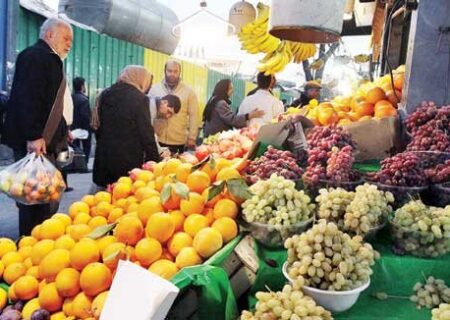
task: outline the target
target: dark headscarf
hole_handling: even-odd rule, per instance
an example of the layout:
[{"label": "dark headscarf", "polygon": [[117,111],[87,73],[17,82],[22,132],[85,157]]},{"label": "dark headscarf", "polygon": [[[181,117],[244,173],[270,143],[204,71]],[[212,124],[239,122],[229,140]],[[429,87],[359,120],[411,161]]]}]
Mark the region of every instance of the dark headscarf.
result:
[{"label": "dark headscarf", "polygon": [[231,82],[231,79],[223,79],[218,82],[215,87],[212,95],[207,104],[203,113],[203,121],[210,121],[212,112],[216,105],[218,101],[225,100],[228,104],[232,104],[231,103],[230,99],[229,101],[228,92]]}]

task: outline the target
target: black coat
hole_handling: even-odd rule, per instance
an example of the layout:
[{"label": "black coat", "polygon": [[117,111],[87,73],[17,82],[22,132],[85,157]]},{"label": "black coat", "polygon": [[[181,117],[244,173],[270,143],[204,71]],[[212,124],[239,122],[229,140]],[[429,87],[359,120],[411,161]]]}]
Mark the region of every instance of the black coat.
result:
[{"label": "black coat", "polygon": [[[3,130],[2,142],[6,144],[15,150],[25,150],[26,146],[26,141],[32,141],[41,138],[43,131],[51,110],[63,77],[63,64],[60,58],[43,40],[39,40],[36,44],[26,49],[19,54],[16,63],[14,77],[10,97],[7,108],[6,118]],[[48,153],[54,153],[61,150],[58,150],[65,141],[67,136],[67,126],[63,116],[51,142],[47,147]]]},{"label": "black coat", "polygon": [[156,145],[154,131],[150,119],[149,98],[133,86],[123,83],[117,83],[104,91],[100,96],[99,115],[100,126],[96,133],[97,143],[96,148],[93,175],[93,179],[96,184],[100,186],[105,186],[115,182],[122,176],[126,176],[131,169],[140,167],[145,161],[160,161],[160,157]]},{"label": "black coat", "polygon": [[307,96],[306,93],[302,92],[301,93],[300,97],[292,102],[291,106],[294,107],[302,107],[309,104],[309,103],[312,99]]},{"label": "black coat", "polygon": [[74,109],[73,118],[73,122],[71,126],[72,129],[81,129],[85,130],[90,131],[90,126],[91,112],[89,100],[87,96],[81,92],[75,92],[72,96],[73,103]]}]

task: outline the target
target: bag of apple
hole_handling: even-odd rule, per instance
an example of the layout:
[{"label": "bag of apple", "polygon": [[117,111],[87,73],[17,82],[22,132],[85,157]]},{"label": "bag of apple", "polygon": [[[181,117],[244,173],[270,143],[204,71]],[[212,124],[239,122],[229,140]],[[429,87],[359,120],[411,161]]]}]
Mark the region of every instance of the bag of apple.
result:
[{"label": "bag of apple", "polygon": [[45,156],[38,156],[34,153],[30,153],[25,157],[17,162],[9,166],[0,172],[0,187],[1,191],[16,201],[23,204],[28,205],[43,204],[51,202],[59,201],[66,187],[66,185],[60,172]]}]

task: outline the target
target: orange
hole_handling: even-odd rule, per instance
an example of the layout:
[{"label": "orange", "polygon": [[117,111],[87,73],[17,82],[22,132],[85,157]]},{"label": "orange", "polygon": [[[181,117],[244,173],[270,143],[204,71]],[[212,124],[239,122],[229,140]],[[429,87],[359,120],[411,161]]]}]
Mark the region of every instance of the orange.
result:
[{"label": "orange", "polygon": [[91,310],[91,312],[95,318],[95,319],[99,319],[100,316],[109,293],[109,291],[105,291],[96,296],[92,303]]},{"label": "orange", "polygon": [[193,241],[192,237],[188,234],[184,232],[178,232],[173,235],[173,237],[168,241],[167,248],[168,250],[171,255],[176,257],[183,247],[191,247],[193,243]]},{"label": "orange", "polygon": [[18,299],[18,298],[15,293],[14,283],[11,283],[13,284],[9,287],[8,292],[8,296],[11,301],[17,301]]},{"label": "orange", "polygon": [[218,201],[214,207],[214,218],[217,219],[223,217],[229,217],[235,219],[237,216],[238,212],[238,208],[237,204],[233,201],[229,199],[223,199]]},{"label": "orange", "polygon": [[186,183],[187,179],[190,174],[192,169],[192,165],[188,163],[182,163],[182,164],[178,166],[175,173],[176,175],[176,179],[181,182]]},{"label": "orange", "polygon": [[159,197],[152,197],[141,202],[137,210],[138,216],[145,227],[150,216],[158,212],[160,212],[164,211]]},{"label": "orange", "polygon": [[69,214],[72,219],[74,219],[78,214],[83,213],[89,214],[90,210],[90,209],[89,205],[85,202],[81,201],[76,201],[78,202],[74,202],[69,208]]},{"label": "orange", "polygon": [[170,280],[179,270],[176,264],[169,260],[165,259],[160,259],[152,264],[148,269],[151,272],[158,275],[163,278],[167,280]]},{"label": "orange", "polygon": [[404,78],[404,74],[403,72],[401,73],[394,74],[394,85],[395,89],[400,90],[404,89],[403,88]]},{"label": "orange", "polygon": [[144,169],[140,170],[139,171],[136,176],[136,180],[140,181],[144,181],[146,183],[154,179],[154,173],[148,170],[142,170]]},{"label": "orange", "polygon": [[353,111],[354,111],[359,103],[365,101],[365,100],[364,96],[360,95],[355,95],[352,99],[350,105]]},{"label": "orange", "polygon": [[15,243],[11,239],[5,238],[0,238],[0,259],[7,253],[13,251],[17,251],[17,247]]},{"label": "orange", "polygon": [[14,285],[14,290],[15,294],[19,300],[29,300],[37,296],[38,292],[38,288],[39,284],[37,280],[33,277],[29,275],[25,275],[16,280],[16,281]]},{"label": "orange", "polygon": [[135,248],[135,254],[137,259],[143,267],[147,267],[151,265],[154,261],[158,260],[161,256],[163,251],[160,242],[152,238],[144,238],[138,242]]},{"label": "orange", "polygon": [[111,203],[111,194],[105,191],[99,191],[101,192],[97,192],[94,196],[94,201],[95,205],[97,205],[102,202]]},{"label": "orange", "polygon": [[117,241],[116,237],[112,235],[108,235],[96,240],[100,253],[102,254],[105,248],[109,245],[113,243],[116,243]]},{"label": "orange", "polygon": [[321,108],[319,109],[318,110],[318,120],[321,125],[325,126],[330,125],[336,123],[339,119],[339,118],[336,112],[331,108]]},{"label": "orange", "polygon": [[208,225],[210,226],[214,221],[215,220],[214,215],[214,210],[211,208],[205,208],[203,212],[202,213],[207,219]]},{"label": "orange", "polygon": [[185,220],[185,216],[182,212],[178,210],[176,210],[169,212],[169,213],[174,222],[175,226],[175,231],[179,231],[182,230],[184,221]]},{"label": "orange", "polygon": [[149,187],[145,186],[146,187],[142,187],[136,190],[135,195],[136,199],[140,202],[141,202],[146,199],[148,199],[152,197],[159,197],[160,195],[158,191]]},{"label": "orange", "polygon": [[62,213],[56,213],[50,218],[55,219],[56,219],[62,222],[64,225],[66,227],[72,224],[72,220],[70,216],[66,214]]},{"label": "orange", "polygon": [[70,268],[66,268],[61,270],[56,277],[55,283],[59,294],[63,297],[72,297],[76,295],[80,290],[79,279],[80,281],[80,273],[76,269]]},{"label": "orange", "polygon": [[379,87],[374,87],[367,92],[365,101],[372,104],[378,103],[377,102],[386,98],[386,94],[385,94],[384,90]]},{"label": "orange", "polygon": [[89,296],[95,296],[100,293],[108,289],[111,285],[112,281],[112,277],[110,269],[102,263],[95,262],[97,263],[92,263],[86,266],[81,273],[80,278],[80,286],[84,293]]},{"label": "orange", "polygon": [[238,170],[235,169],[230,167],[226,167],[217,172],[216,181],[224,181],[232,179],[236,179],[241,178],[241,176]]},{"label": "orange", "polygon": [[[122,210],[126,209],[127,205],[127,199],[119,199],[115,201],[114,200],[114,204],[115,208],[112,209],[112,211],[116,209],[122,209]],[[111,212],[110,213],[111,215]]]},{"label": "orange", "polygon": [[68,235],[64,235],[60,237],[55,241],[55,249],[60,249],[71,250],[75,244],[75,240],[73,239]]},{"label": "orange", "polygon": [[402,97],[402,95],[401,91],[397,90],[388,90],[390,91],[386,92],[386,97],[388,101],[390,101],[393,106],[396,106],[400,101]]},{"label": "orange", "polygon": [[27,270],[26,275],[29,275],[35,278],[40,280],[39,277],[39,266],[32,266]]},{"label": "orange", "polygon": [[372,116],[374,112],[374,105],[368,102],[364,102],[366,101],[358,103],[354,111],[358,116],[358,118],[360,118],[364,116]]},{"label": "orange", "polygon": [[38,298],[34,298],[26,303],[22,311],[22,315],[23,319],[30,319],[32,314],[37,310],[41,308],[40,303],[39,305],[39,300]]},{"label": "orange", "polygon": [[202,166],[201,171],[202,171],[208,174],[212,182],[213,181],[214,181],[218,172],[217,168],[214,162],[214,165],[210,162],[208,162]]},{"label": "orange", "polygon": [[126,259],[126,246],[125,244],[116,242],[109,245],[105,247],[102,253],[102,262],[112,270],[117,268],[117,265],[120,259]]},{"label": "orange", "polygon": [[212,225],[212,228],[218,231],[222,236],[224,242],[226,243],[235,238],[238,234],[238,227],[236,221],[228,217],[223,217],[214,221]]},{"label": "orange", "polygon": [[91,213],[92,216],[102,216],[106,218],[108,217],[109,213],[113,208],[113,207],[109,202],[103,201],[102,201],[92,208]]},{"label": "orange", "polygon": [[205,203],[203,196],[199,194],[194,192],[190,192],[188,198],[189,199],[182,199],[180,203],[180,211],[186,216],[188,216],[195,213],[200,213],[203,211]]},{"label": "orange", "polygon": [[198,254],[204,258],[207,258],[211,256],[221,248],[223,244],[223,241],[221,233],[215,229],[208,227],[210,228],[205,228],[199,231],[194,238],[193,243],[193,247]]},{"label": "orange", "polygon": [[189,216],[188,216],[185,221],[183,227],[184,227],[184,231],[192,237],[193,237],[202,229],[208,227],[208,220],[204,215],[198,214],[193,214]]},{"label": "orange", "polygon": [[82,197],[81,201],[87,204],[88,204],[89,207],[93,207],[95,204],[95,200],[94,195],[86,195]]},{"label": "orange", "polygon": [[134,246],[144,235],[144,228],[141,221],[137,218],[133,217],[122,217],[119,222],[115,229],[114,234],[119,242]]},{"label": "orange", "polygon": [[[91,217],[89,214],[85,213],[79,213],[73,220],[73,225],[84,224],[88,224],[91,218]],[[41,237],[43,238],[42,234],[41,232]],[[42,228],[41,226],[41,230],[42,232]]]},{"label": "orange", "polygon": [[158,177],[163,175],[163,170],[166,164],[166,162],[159,162],[154,165],[153,172],[155,177]]},{"label": "orange", "polygon": [[202,194],[203,198],[204,198],[205,206],[208,208],[213,208],[214,206],[217,202],[218,201],[224,197],[220,194],[217,195],[209,201],[208,202],[209,192],[210,189],[208,188],[209,189],[204,190]]},{"label": "orange", "polygon": [[[72,309],[73,298],[66,298],[64,301],[62,309],[65,315],[69,317],[74,317],[73,308]],[[68,318],[71,319],[73,318]]]},{"label": "orange", "polygon": [[130,184],[126,183],[120,183],[120,182],[116,184],[113,189],[113,199],[116,199],[114,200],[125,198],[129,196],[131,192],[132,187]]},{"label": "orange", "polygon": [[202,263],[202,259],[195,250],[194,248],[190,247],[186,247],[182,249],[181,250],[177,256],[175,262],[176,266],[180,269],[186,267],[200,264]]},{"label": "orange", "polygon": [[146,232],[147,236],[155,239],[162,243],[166,242],[173,234],[175,229],[175,223],[169,214],[161,212],[160,213],[156,213],[150,216],[146,228]]},{"label": "orange", "polygon": [[118,219],[124,215],[124,212],[122,208],[115,208],[111,210],[108,216],[108,218],[107,222],[109,223],[113,223],[117,221]]},{"label": "orange", "polygon": [[100,257],[100,252],[98,248],[97,244],[94,240],[86,238],[75,244],[75,246],[71,249],[70,254],[70,262],[72,267],[80,271],[87,265],[95,262],[99,261]]},{"label": "orange", "polygon": [[34,245],[32,250],[31,257],[34,266],[35,265],[39,265],[45,256],[53,250],[55,245],[55,241],[49,239],[45,239],[40,241]]},{"label": "orange", "polygon": [[170,174],[175,174],[177,169],[182,163],[179,159],[173,158],[171,158],[166,162],[162,171],[162,173],[165,177],[166,176]]},{"label": "orange", "polygon": [[[25,260],[31,257],[32,247],[33,246],[26,246],[19,249],[18,252],[22,257],[25,263]],[[31,262],[31,259],[30,260]]]},{"label": "orange", "polygon": [[43,288],[39,293],[39,303],[41,307],[51,312],[54,312],[60,310],[63,304],[63,299],[58,293],[55,283],[50,283],[46,285]]},{"label": "orange", "polygon": [[74,225],[67,227],[66,232],[67,233],[68,233],[70,237],[76,241],[78,241],[91,233],[92,230],[91,229],[88,225],[84,224],[80,224],[78,225]]},{"label": "orange", "polygon": [[39,275],[41,279],[45,278],[48,282],[52,282],[60,271],[70,266],[70,254],[68,250],[62,249],[55,249],[48,254],[44,258],[39,265]]},{"label": "orange", "polygon": [[195,171],[188,176],[186,183],[188,187],[191,192],[196,192],[201,194],[205,189],[209,187],[211,183],[211,179],[209,175],[206,173],[202,171]]},{"label": "orange", "polygon": [[71,303],[71,308],[69,309],[75,317],[83,319],[87,318],[91,315],[90,312],[92,307],[92,303],[93,301],[91,297],[87,296],[84,292],[80,292],[77,296],[74,297]]},{"label": "orange", "polygon": [[31,236],[26,236],[21,238],[18,244],[18,248],[20,248],[28,246],[32,246],[39,241],[35,238]]},{"label": "orange", "polygon": [[9,266],[10,264],[15,263],[19,263],[23,262],[24,259],[20,253],[16,252],[9,252],[5,254],[1,260],[5,268]]},{"label": "orange", "polygon": [[108,222],[106,218],[101,216],[95,216],[97,217],[93,217],[88,223],[88,226],[93,230],[94,230],[98,227],[103,226],[108,224]]},{"label": "orange", "polygon": [[382,100],[380,101],[375,104],[375,109],[374,107],[375,113],[378,109],[379,110],[386,107],[394,108],[393,104],[390,101],[386,100]]},{"label": "orange", "polygon": [[396,116],[397,114],[397,109],[394,108],[394,107],[387,105],[382,105],[378,107],[375,112],[375,117],[379,119],[386,117]]}]

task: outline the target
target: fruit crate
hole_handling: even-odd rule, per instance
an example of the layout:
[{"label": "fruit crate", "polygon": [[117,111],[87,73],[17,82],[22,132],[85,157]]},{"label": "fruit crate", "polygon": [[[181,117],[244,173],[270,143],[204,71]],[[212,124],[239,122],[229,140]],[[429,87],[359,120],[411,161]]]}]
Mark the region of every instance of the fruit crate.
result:
[{"label": "fruit crate", "polygon": [[[227,273],[235,299],[237,300],[246,293],[251,286],[256,276],[254,272],[248,267],[246,265],[239,256],[235,248],[225,259],[219,266]],[[192,286],[186,288],[181,290],[166,318],[172,320],[192,320],[199,319],[199,311],[202,306],[200,304],[200,290]],[[215,265],[214,260],[228,251],[225,247],[204,263],[204,265]],[[245,240],[241,239],[236,247]]]}]

